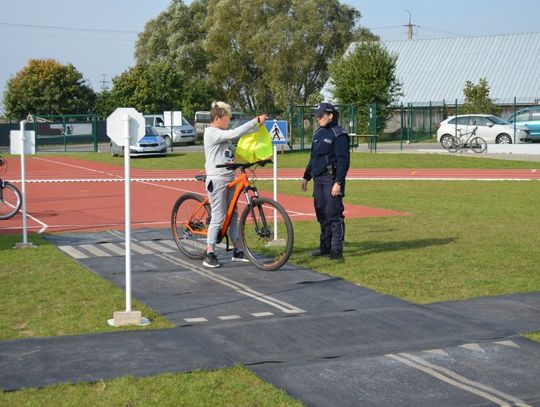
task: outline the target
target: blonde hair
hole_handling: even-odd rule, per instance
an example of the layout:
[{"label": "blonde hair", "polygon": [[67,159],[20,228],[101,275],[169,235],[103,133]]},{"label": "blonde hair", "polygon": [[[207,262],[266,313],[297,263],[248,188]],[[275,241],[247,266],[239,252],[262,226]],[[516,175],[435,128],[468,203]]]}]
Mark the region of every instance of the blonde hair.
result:
[{"label": "blonde hair", "polygon": [[232,109],[230,105],[224,102],[220,101],[213,102],[211,106],[210,119],[212,123],[216,118],[220,118],[226,116],[232,117]]}]

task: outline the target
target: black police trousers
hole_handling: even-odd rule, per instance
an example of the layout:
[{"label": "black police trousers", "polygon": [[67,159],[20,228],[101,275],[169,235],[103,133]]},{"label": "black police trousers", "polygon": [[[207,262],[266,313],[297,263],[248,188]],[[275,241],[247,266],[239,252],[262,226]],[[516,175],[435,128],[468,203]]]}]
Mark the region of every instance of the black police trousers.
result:
[{"label": "black police trousers", "polygon": [[331,175],[326,175],[314,178],[314,203],[316,216],[321,228],[320,239],[320,250],[323,252],[334,252],[341,253],[343,249],[343,244],[345,228],[344,220],[343,191],[342,186],[342,195],[336,196],[331,196],[331,191],[335,181]]}]

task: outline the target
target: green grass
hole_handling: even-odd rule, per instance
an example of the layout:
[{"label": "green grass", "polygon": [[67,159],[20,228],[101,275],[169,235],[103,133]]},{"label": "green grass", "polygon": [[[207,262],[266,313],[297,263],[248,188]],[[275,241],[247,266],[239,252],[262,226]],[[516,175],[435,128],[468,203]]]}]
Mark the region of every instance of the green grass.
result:
[{"label": "green grass", "polygon": [[[505,160],[489,158],[467,157],[456,155],[397,153],[393,154],[369,153],[352,153],[351,158],[351,168],[453,168],[508,169],[517,168],[536,169],[540,167],[540,163],[536,162]],[[181,147],[164,157],[149,157],[131,158],[130,163],[133,168],[146,169],[204,169],[204,152],[192,152],[182,153]],[[278,154],[278,163],[280,168],[305,168],[309,158],[309,152],[293,152],[284,154]],[[112,157],[107,152],[97,153],[87,153],[69,154],[78,158],[115,165],[123,166],[124,162],[123,157]],[[39,156],[64,156],[67,154],[53,153],[44,153]]]},{"label": "green grass", "polygon": [[[360,219],[346,219],[345,261],[338,267],[333,267],[329,260],[310,257],[307,253],[318,246],[318,225],[313,222],[295,222],[295,249],[291,261],[322,272],[334,275],[381,292],[418,303],[425,303],[540,290],[540,275],[536,272],[540,257],[534,237],[540,228],[540,219],[532,215],[536,204],[540,199],[540,184],[536,181],[529,182],[431,181],[348,181],[345,199],[347,203],[390,209],[407,212],[410,216]],[[279,192],[309,196],[300,192],[298,182],[279,182]]]},{"label": "green grass", "polygon": [[177,374],[163,374],[147,378],[124,377],[109,381],[72,385],[68,384],[54,385],[41,389],[32,388],[13,392],[0,392],[0,406],[74,406],[115,406],[144,407],[151,406],[162,407],[166,406],[177,407],[204,407],[213,406],[248,407],[252,406],[265,407],[300,407],[301,403],[294,401],[283,392],[267,384],[243,367],[237,367],[216,371],[197,372]]},{"label": "green grass", "polygon": [[[37,235],[30,235],[29,240],[35,244],[38,248],[26,249],[13,249],[14,245],[21,241],[21,237],[12,235],[0,235],[0,309],[4,310],[0,322],[0,339],[6,339],[45,336],[68,335],[101,332],[111,332],[119,329],[108,325],[107,320],[113,317],[114,311],[125,311],[125,292],[111,283],[75,263],[60,252],[56,247]],[[121,329],[157,329],[174,327],[173,324],[141,303],[133,301],[132,309],[142,311],[143,315],[151,320],[152,324],[147,327],[126,327]]]}]

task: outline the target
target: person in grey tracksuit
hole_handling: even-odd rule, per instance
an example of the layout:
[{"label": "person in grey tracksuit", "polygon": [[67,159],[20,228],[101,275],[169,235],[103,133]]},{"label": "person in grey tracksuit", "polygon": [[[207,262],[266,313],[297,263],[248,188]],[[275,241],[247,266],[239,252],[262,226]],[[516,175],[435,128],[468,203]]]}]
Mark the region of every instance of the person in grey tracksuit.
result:
[{"label": "person in grey tracksuit", "polygon": [[[229,163],[234,161],[234,146],[232,142],[237,140],[243,135],[257,131],[259,126],[264,124],[267,115],[259,115],[252,120],[234,129],[228,130],[232,114],[232,109],[226,102],[214,102],[210,113],[211,125],[204,130],[204,143],[206,179],[206,188],[211,208],[211,218],[207,238],[207,252],[203,262],[204,266],[214,268],[221,266],[215,254],[215,244],[223,238],[219,234],[226,215],[227,209],[234,193],[234,189],[227,189],[227,185],[235,179],[235,171],[225,168],[216,168],[216,165]],[[234,247],[232,261],[247,261],[240,246],[237,219],[237,210],[233,214],[229,228],[229,233]]]}]

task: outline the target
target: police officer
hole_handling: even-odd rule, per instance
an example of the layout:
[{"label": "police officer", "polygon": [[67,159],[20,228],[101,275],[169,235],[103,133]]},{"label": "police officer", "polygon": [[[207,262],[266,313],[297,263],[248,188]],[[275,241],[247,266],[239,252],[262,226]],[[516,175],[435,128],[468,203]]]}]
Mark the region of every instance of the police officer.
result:
[{"label": "police officer", "polygon": [[316,215],[321,228],[319,248],[311,254],[315,256],[329,255],[330,259],[337,260],[343,258],[344,222],[344,209],[342,200],[344,196],[346,175],[350,164],[350,146],[349,137],[343,128],[338,125],[338,112],[332,104],[323,102],[313,112],[317,119],[319,127],[313,137],[310,159],[305,171],[301,187],[303,191],[307,191],[307,184],[309,180],[314,179],[314,203]]}]

